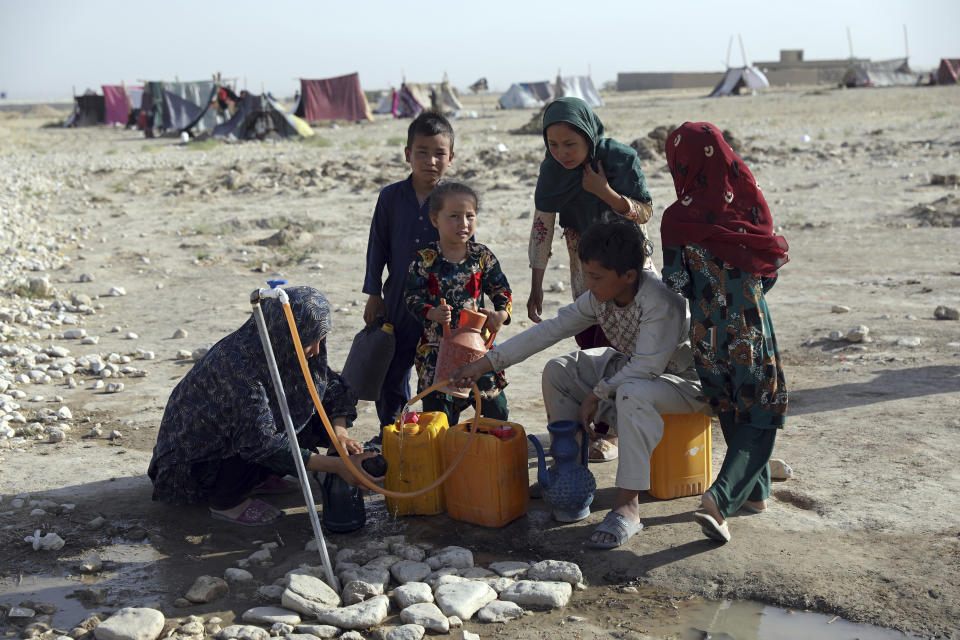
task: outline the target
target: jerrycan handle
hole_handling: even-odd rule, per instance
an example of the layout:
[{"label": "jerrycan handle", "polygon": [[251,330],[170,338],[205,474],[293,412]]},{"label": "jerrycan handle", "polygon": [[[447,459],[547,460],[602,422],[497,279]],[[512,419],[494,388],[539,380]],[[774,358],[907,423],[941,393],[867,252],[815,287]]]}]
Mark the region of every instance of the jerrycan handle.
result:
[{"label": "jerrycan handle", "polygon": [[585,467],[589,467],[589,452],[590,440],[587,427],[579,423],[577,423],[580,428],[583,432],[583,435],[581,445],[581,464]]},{"label": "jerrycan handle", "polygon": [[[449,337],[451,332],[450,324],[449,321],[442,324],[443,330],[443,337]],[[440,306],[446,306],[446,300],[442,298],[440,300]]]}]

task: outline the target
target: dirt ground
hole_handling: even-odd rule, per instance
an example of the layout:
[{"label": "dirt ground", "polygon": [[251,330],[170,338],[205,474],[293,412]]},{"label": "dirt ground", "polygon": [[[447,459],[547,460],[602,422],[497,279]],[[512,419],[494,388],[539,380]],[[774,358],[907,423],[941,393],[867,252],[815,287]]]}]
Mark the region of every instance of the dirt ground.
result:
[{"label": "dirt ground", "polygon": [[[707,99],[688,91],[614,94],[598,112],[611,136],[628,143],[660,125],[706,120],[734,133],[771,206],[775,223],[790,244],[790,261],[768,298],[791,392],[788,426],[779,433],[775,453],[793,467],[795,478],[776,484],[767,513],[731,518],[732,541],[721,548],[705,540],[691,518],[699,499],[642,500],[643,532],[614,552],[590,552],[581,545],[612,504],[615,464],[591,465],[599,487],[589,520],[564,526],[550,520],[542,501],[533,500],[529,515],[497,531],[436,517],[393,520],[372,497],[366,537],[403,532],[411,539],[472,547],[480,560],[558,558],[580,563],[590,587],[551,622],[573,613],[588,619],[577,631],[512,622],[500,631],[514,637],[640,637],[675,616],[676,605],[691,596],[746,599],[813,611],[929,637],[960,638],[960,322],[934,319],[937,305],[960,306],[960,217],[951,184],[931,184],[934,174],[956,174],[960,168],[960,88],[839,89],[791,88],[750,97]],[[408,120],[318,129],[318,138],[304,142],[184,145],[126,130],[40,128],[45,120],[0,113],[0,168],[34,182],[17,196],[35,208],[46,229],[65,238],[69,266],[49,274],[56,289],[97,296],[105,308],[83,320],[88,333],[102,336],[99,346],[69,345],[74,354],[131,350],[122,333],[137,332],[136,347],[157,351],[146,378],[128,379],[124,393],[108,394],[57,384],[35,392],[63,396],[78,423],[65,442],[0,451],[0,512],[18,492],[78,505],[50,521],[68,542],[57,558],[40,559],[21,540],[36,527],[25,511],[0,516],[0,579],[71,570],[78,558],[116,538],[148,538],[161,555],[128,591],[111,595],[112,603],[151,596],[174,616],[219,610],[225,618],[242,612],[248,603],[169,610],[199,574],[219,575],[263,539],[284,543],[274,575],[307,560],[302,549],[311,534],[302,504],[294,497],[276,502],[292,515],[273,531],[237,530],[211,520],[203,507],[173,508],[153,502],[145,473],[167,395],[191,364],[176,354],[216,341],[246,320],[250,291],[276,275],[321,289],[336,307],[329,349],[333,365],[343,363],[353,335],[362,326],[362,275],[369,222],[379,187],[406,176],[401,154]],[[481,117],[456,120],[456,156],[449,177],[469,180],[480,192],[479,239],[493,248],[512,284],[517,307],[502,340],[523,329],[529,282],[526,248],[542,139],[508,133],[531,119],[531,111],[493,111],[490,97],[467,102]],[[546,433],[539,374],[547,358],[576,348],[571,340],[508,371],[511,418],[532,433]],[[649,229],[658,246],[660,212],[675,198],[662,155],[643,162],[657,211]],[[559,230],[546,283],[569,281]],[[86,417],[124,435],[119,441],[81,439]],[[363,441],[378,429],[371,403],[363,402],[356,430]],[[872,341],[855,344],[827,337],[860,325],[869,326]],[[546,314],[570,300],[567,290],[547,294]],[[717,470],[725,448],[715,424],[713,458]],[[108,529],[92,531],[82,526],[98,514],[108,519]],[[278,246],[259,243],[284,227],[289,231]],[[104,297],[111,286],[126,287],[126,297]],[[954,209],[913,208],[942,200]],[[358,537],[330,536],[338,544],[355,544]],[[179,327],[190,332],[183,340],[170,338]],[[620,592],[626,585],[641,586],[637,594]]]}]

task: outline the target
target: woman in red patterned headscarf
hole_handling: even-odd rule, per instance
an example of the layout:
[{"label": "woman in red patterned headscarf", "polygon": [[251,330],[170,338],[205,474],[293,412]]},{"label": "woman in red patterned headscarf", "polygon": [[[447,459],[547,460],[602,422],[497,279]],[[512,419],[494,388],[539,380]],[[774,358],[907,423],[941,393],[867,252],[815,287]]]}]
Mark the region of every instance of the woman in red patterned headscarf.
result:
[{"label": "woman in red patterned headscarf", "polygon": [[709,123],[686,123],[671,133],[666,142],[666,155],[679,200],[665,210],[660,230],[664,257],[663,281],[689,300],[692,319],[690,329],[696,367],[706,396],[718,417],[728,449],[716,480],[702,496],[703,513],[694,514],[706,536],[725,543],[730,537],[726,517],[742,508],[754,514],[765,509],[770,487],[769,459],[772,453],[777,429],[784,425],[788,396],[770,315],[764,297],[776,280],[777,270],[788,261],[785,238],[774,235],[770,210],[751,172],[727,144],[719,129]]}]

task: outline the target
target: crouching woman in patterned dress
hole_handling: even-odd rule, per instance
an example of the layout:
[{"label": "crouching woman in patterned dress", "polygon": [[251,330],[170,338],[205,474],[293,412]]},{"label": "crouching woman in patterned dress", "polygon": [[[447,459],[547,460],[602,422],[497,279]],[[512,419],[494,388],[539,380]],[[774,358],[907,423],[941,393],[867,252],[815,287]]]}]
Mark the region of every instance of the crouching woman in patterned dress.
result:
[{"label": "crouching woman in patterned dress", "polygon": [[[237,330],[222,339],[203,356],[174,388],[166,405],[148,473],[154,486],[153,499],[174,504],[207,503],[212,517],[245,526],[272,525],[282,517],[283,511],[250,496],[296,490],[298,484],[284,481],[282,476],[297,474],[290,446],[297,446],[307,470],[337,473],[354,486],[360,485],[340,457],[318,454],[317,448],[331,443],[315,409],[297,358],[282,305],[275,299],[266,299],[261,304],[294,426],[298,429],[298,443],[289,443],[255,321],[252,316]],[[348,436],[347,429],[356,417],[356,396],[327,364],[325,340],[331,325],[329,303],[319,291],[309,287],[286,288],[312,377],[325,410],[331,420],[337,436],[358,469],[362,460],[375,454],[362,452],[362,446]]]}]

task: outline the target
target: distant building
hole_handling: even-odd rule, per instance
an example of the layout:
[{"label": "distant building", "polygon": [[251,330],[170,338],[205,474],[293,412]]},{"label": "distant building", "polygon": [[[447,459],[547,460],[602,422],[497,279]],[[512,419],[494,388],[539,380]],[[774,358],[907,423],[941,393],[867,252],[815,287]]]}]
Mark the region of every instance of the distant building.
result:
[{"label": "distant building", "polygon": [[618,73],[617,80],[617,91],[700,88],[711,89],[717,85],[724,76],[724,72],[639,72],[635,73]]},{"label": "distant building", "polygon": [[869,65],[869,58],[857,58],[804,60],[803,49],[780,49],[780,61],[757,61],[752,64],[764,73],[772,86],[812,84],[839,84],[847,71],[853,66]]}]

